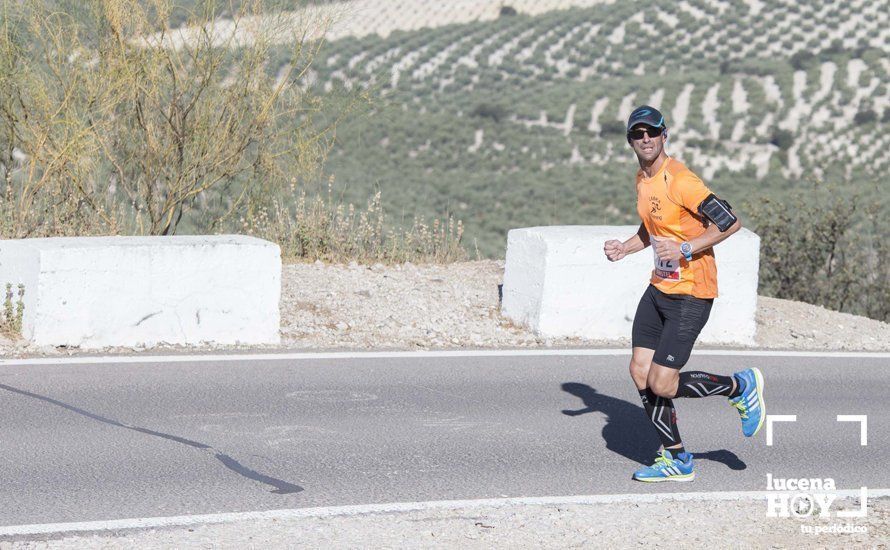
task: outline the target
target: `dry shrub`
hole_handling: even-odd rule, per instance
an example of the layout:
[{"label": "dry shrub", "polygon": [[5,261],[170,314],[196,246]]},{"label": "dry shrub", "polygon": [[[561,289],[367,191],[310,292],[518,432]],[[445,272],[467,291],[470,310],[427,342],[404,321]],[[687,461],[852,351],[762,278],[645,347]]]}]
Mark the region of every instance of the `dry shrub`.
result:
[{"label": "dry shrub", "polygon": [[293,200],[277,201],[270,207],[251,210],[241,220],[243,231],[279,243],[285,261],[308,261],[319,260],[344,263],[349,261],[395,263],[409,261],[417,263],[444,263],[467,260],[467,253],[461,244],[463,233],[463,223],[449,215],[444,222],[437,218],[430,225],[422,218],[415,217],[411,228],[389,228],[379,192],[369,199],[364,210],[357,210],[353,204],[345,204],[336,200],[333,191],[333,177],[328,182],[327,198],[320,192],[310,198],[304,189],[291,188]]},{"label": "dry shrub", "polygon": [[[0,167],[3,177],[0,210],[2,237],[133,232],[157,235],[172,235],[189,214],[197,231],[212,231],[253,202],[261,202],[287,186],[292,177],[307,181],[317,177],[333,138],[334,128],[355,101],[338,104],[332,112],[322,98],[309,94],[301,85],[322,40],[307,41],[307,33],[319,35],[319,28],[293,30],[263,12],[263,1],[242,2],[229,27],[214,21],[214,0],[201,1],[188,21],[195,32],[174,48],[176,34],[169,26],[173,0],[103,0],[57,3],[40,0],[0,0]],[[276,75],[266,70],[272,53],[265,37],[288,32],[293,34],[290,62]],[[239,22],[264,14],[263,33],[255,33],[250,41],[236,40]]]},{"label": "dry shrub", "polygon": [[2,313],[0,313],[0,333],[11,338],[17,338],[21,336],[24,311],[24,300],[25,288],[23,284],[18,284],[15,299],[12,283],[6,283],[5,288],[5,295]]}]

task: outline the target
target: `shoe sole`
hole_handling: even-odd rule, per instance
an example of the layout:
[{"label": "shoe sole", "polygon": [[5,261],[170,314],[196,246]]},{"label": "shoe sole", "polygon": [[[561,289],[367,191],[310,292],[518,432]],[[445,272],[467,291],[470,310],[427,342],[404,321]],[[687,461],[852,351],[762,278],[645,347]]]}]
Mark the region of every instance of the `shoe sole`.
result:
[{"label": "shoe sole", "polygon": [[756,387],[758,394],[758,400],[760,412],[760,420],[754,432],[748,437],[752,437],[758,433],[763,425],[766,415],[765,403],[763,390],[764,384],[763,376],[759,368],[754,367],[750,370],[754,371]]},{"label": "shoe sole", "polygon": [[672,482],[692,482],[695,478],[695,474],[693,471],[692,473],[683,475],[675,475],[667,477],[640,478],[634,477],[632,478],[637,481],[649,483]]}]

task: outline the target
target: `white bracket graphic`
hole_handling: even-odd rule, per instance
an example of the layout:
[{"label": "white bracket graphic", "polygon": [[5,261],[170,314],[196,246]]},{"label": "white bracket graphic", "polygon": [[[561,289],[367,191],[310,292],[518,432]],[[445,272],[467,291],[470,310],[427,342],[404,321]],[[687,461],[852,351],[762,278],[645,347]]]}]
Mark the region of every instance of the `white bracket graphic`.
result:
[{"label": "white bracket graphic", "polygon": [[770,415],[768,414],[766,418],[766,446],[773,446],[773,422],[797,422],[797,415]]},{"label": "white bracket graphic", "polygon": [[835,514],[839,517],[846,517],[859,518],[866,517],[867,513],[868,492],[867,487],[860,487],[860,505],[859,510],[840,510]]},{"label": "white bracket graphic", "polygon": [[867,446],[867,415],[837,415],[837,422],[860,422],[860,446]]}]

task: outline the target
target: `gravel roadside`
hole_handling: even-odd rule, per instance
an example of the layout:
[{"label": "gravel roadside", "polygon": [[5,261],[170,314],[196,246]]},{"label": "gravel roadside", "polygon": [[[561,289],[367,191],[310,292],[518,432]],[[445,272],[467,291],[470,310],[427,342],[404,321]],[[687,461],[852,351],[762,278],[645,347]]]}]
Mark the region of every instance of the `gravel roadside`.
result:
[{"label": "gravel roadside", "polygon": [[[282,337],[287,346],[364,348],[389,347],[412,349],[454,347],[627,346],[630,340],[594,341],[574,338],[542,339],[499,315],[498,285],[503,281],[504,261],[475,261],[445,265],[414,266],[410,264],[391,266],[296,264],[284,266],[282,304]],[[756,348],[773,349],[844,350],[880,351],[890,350],[890,324],[862,317],[832,311],[812,305],[761,296],[758,302]]]},{"label": "gravel roadside", "polygon": [[[716,548],[828,548],[841,547],[886,548],[890,539],[890,499],[870,499],[867,518],[853,520],[834,517],[780,518],[766,517],[766,501],[670,501],[651,503],[635,503],[485,506],[458,506],[454,508],[416,511],[238,521],[229,523],[126,532],[111,534],[78,535],[56,540],[0,543],[0,549],[163,548],[456,548],[624,548],[643,546],[661,548],[711,547]],[[838,499],[831,510],[858,509],[858,502]],[[846,529],[860,532],[829,532]]]},{"label": "gravel roadside", "polygon": [[[281,346],[164,346],[94,350],[88,353],[127,353],[150,351],[205,351],[249,349],[326,350],[400,349],[413,350],[460,348],[607,347],[626,347],[629,340],[596,341],[573,338],[543,339],[502,317],[499,312],[498,286],[503,280],[504,261],[485,260],[444,265],[373,265],[289,264],[282,267]],[[760,296],[758,305],[756,349],[890,351],[890,324],[802,303]],[[0,338],[0,355],[8,357],[73,355],[87,353],[74,348],[37,347]]]}]

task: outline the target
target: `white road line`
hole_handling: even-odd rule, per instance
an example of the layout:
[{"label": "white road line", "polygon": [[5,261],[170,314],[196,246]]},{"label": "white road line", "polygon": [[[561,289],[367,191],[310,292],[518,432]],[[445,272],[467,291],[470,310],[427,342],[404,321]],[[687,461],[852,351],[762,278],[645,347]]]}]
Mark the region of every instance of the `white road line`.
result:
[{"label": "white road line", "polygon": [[[332,359],[423,358],[513,357],[564,356],[630,356],[630,350],[626,348],[616,349],[538,349],[407,351],[331,352],[296,352],[233,354],[152,355],[112,356],[80,356],[9,359],[0,360],[0,366],[48,365],[59,364],[121,364],[202,362],[322,360]],[[720,349],[716,350],[695,350],[693,356],[785,357],[889,359],[890,353],[885,352],[829,352],[805,351],[737,350]]]},{"label": "white road line", "polygon": [[[350,516],[363,514],[466,509],[523,505],[583,505],[625,503],[650,503],[668,501],[714,501],[765,500],[771,492],[767,491],[733,491],[729,492],[707,492],[661,493],[533,497],[414,502],[306,508],[166,517],[140,518],[85,522],[23,525],[0,527],[0,537],[132,529],[140,529],[228,523],[257,520],[280,520],[319,517]],[[838,490],[833,493],[841,498],[855,498],[861,496],[861,489],[849,490]],[[878,498],[890,496],[890,489],[867,489],[868,498]]]}]

